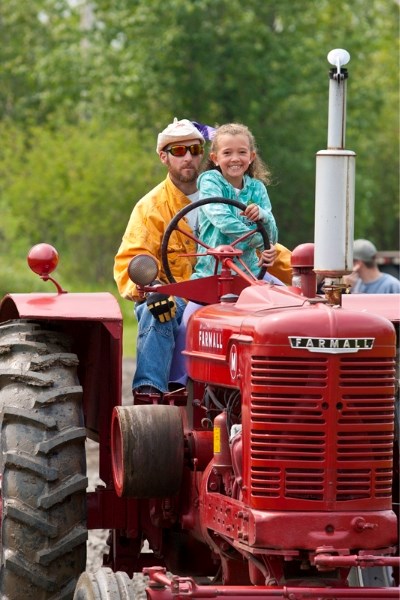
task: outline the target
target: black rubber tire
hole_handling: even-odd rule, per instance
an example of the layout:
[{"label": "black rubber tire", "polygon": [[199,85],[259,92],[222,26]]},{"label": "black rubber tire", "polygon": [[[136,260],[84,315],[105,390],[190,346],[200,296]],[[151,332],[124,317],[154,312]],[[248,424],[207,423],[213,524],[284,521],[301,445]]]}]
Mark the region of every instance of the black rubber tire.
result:
[{"label": "black rubber tire", "polygon": [[114,573],[110,568],[102,568],[94,573],[84,572],[79,579],[74,596],[74,600],[135,600],[136,596],[133,582],[125,572],[118,572]]},{"label": "black rubber tire", "polygon": [[43,325],[21,320],[0,324],[0,379],[2,503],[0,597],[10,600],[63,600],[72,599],[78,577],[86,566],[86,494],[87,480],[86,476],[85,433],[82,408],[82,389],[78,383],[76,371],[78,360],[76,355],[69,352],[69,340],[59,332],[50,331]]},{"label": "black rubber tire", "polygon": [[180,492],[184,461],[184,435],[181,415],[179,407],[167,405],[136,405],[132,406],[118,406],[114,408],[111,428],[112,464],[114,483],[118,495],[136,498],[152,498],[172,496]]}]

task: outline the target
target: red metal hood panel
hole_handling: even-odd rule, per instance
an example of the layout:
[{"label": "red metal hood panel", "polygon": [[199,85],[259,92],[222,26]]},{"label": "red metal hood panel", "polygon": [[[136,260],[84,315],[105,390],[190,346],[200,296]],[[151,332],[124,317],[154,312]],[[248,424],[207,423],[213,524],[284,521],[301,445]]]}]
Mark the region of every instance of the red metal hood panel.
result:
[{"label": "red metal hood panel", "polygon": [[270,290],[263,307],[261,288],[257,288],[256,295],[248,294],[249,302],[244,302],[243,295],[250,289],[248,288],[241,294],[241,300],[235,304],[222,304],[205,307],[197,311],[189,320],[186,352],[188,373],[192,378],[214,382],[220,385],[233,385],[230,368],[232,345],[235,344],[239,352],[239,347],[252,345],[254,351],[281,356],[295,353],[296,356],[307,355],[311,351],[321,355],[332,345],[332,353],[340,354],[340,350],[334,348],[335,344],[344,345],[343,352],[369,352],[379,346],[381,356],[393,357],[395,348],[395,334],[393,325],[385,318],[371,313],[330,306],[323,303],[311,304],[305,299],[289,294],[280,294],[281,304],[273,304]]},{"label": "red metal hood panel", "polygon": [[380,315],[395,323],[400,321],[400,294],[345,294],[342,300],[343,307],[368,313]]},{"label": "red metal hood panel", "polygon": [[374,314],[321,304],[311,305],[305,305],[300,308],[284,308],[272,310],[267,314],[263,313],[263,317],[256,319],[244,318],[240,333],[252,335],[256,344],[263,344],[283,347],[283,352],[287,351],[288,343],[292,338],[309,338],[314,340],[335,339],[360,340],[359,347],[364,347],[363,340],[368,339],[379,340],[379,345],[387,346],[388,353],[393,357],[395,333],[393,325],[385,318]]}]

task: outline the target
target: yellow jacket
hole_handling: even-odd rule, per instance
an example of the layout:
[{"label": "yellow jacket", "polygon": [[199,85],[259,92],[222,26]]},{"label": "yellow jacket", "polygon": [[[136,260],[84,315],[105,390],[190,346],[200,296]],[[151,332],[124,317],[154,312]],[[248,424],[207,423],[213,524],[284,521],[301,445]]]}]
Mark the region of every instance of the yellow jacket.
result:
[{"label": "yellow jacket", "polygon": [[[114,268],[114,278],[121,296],[127,299],[138,301],[140,296],[136,286],[129,278],[127,269],[132,258],[139,254],[148,254],[153,256],[157,261],[159,269],[158,279],[164,283],[169,283],[166,276],[161,263],[161,246],[164,233],[168,225],[179,210],[188,205],[190,201],[185,194],[178,189],[167,174],[166,179],[138,201],[132,212],[119,249],[115,257]],[[189,280],[197,257],[186,257],[181,255],[187,253],[193,253],[197,250],[193,241],[176,231],[171,234],[168,246],[168,259],[171,272],[176,281]],[[192,231],[189,225],[183,220],[178,224],[182,230]]]},{"label": "yellow jacket", "polygon": [[289,286],[292,284],[291,251],[286,247],[279,243],[275,243],[275,247],[277,251],[277,255],[272,267],[268,267],[268,272],[273,275],[279,279],[285,284]]}]

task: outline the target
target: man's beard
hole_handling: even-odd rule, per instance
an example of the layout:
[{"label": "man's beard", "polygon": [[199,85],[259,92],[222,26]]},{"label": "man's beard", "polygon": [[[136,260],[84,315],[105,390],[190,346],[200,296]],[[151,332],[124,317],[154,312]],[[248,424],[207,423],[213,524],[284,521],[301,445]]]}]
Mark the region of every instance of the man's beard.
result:
[{"label": "man's beard", "polygon": [[184,168],[180,170],[172,168],[170,164],[170,174],[174,179],[183,183],[189,183],[194,182],[197,180],[198,174],[195,168],[193,167],[187,167],[187,169],[190,169],[190,174],[184,174],[183,172]]}]

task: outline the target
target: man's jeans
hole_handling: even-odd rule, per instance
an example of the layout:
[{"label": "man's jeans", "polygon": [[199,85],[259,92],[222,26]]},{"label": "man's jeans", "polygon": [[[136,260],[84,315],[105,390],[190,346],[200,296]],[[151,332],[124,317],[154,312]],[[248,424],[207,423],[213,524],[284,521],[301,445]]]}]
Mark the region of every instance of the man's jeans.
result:
[{"label": "man's jeans", "polygon": [[[181,371],[182,365],[172,365],[173,370],[170,374],[175,345],[175,340],[186,304],[183,299],[175,297],[176,307],[176,316],[168,322],[161,323],[154,318],[144,302],[135,304],[135,313],[138,323],[137,351],[136,356],[137,363],[132,385],[133,389],[146,385],[151,385],[164,393],[168,391],[168,382],[175,380],[173,371]],[[180,357],[174,357],[180,361]]]}]

